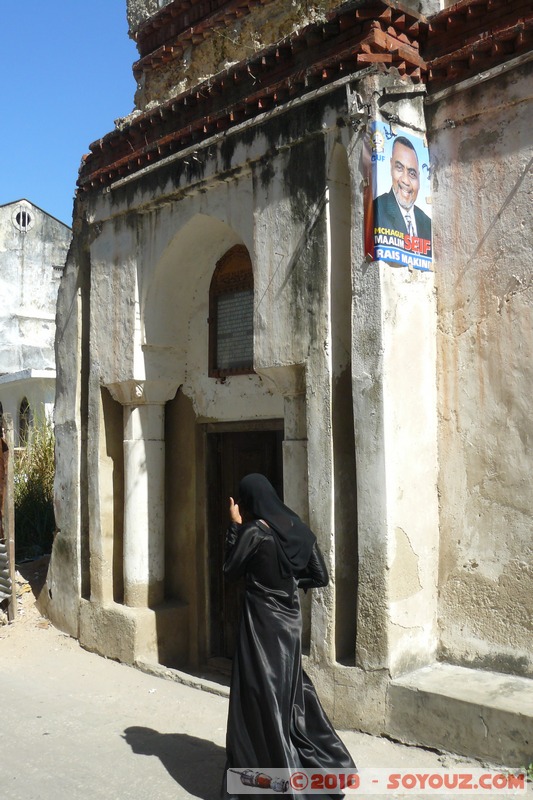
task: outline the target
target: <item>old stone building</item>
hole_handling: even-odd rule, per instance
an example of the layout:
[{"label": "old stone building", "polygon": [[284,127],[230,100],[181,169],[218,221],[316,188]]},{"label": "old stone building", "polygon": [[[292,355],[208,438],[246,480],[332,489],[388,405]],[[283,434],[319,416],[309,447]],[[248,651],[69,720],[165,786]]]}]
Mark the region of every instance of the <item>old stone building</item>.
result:
[{"label": "old stone building", "polygon": [[46,416],[52,417],[55,393],[55,319],[57,295],[71,237],[70,228],[25,199],[0,206],[0,282],[2,301],[0,316],[0,412],[9,413],[13,419],[15,442],[23,445],[33,419]]},{"label": "old stone building", "polygon": [[[80,171],[72,248],[61,286],[58,311],[56,537],[43,605],[54,622],[93,650],[130,663],[148,661],[193,670],[224,665],[234,640],[236,592],[220,580],[227,498],[243,473],[263,470],[315,530],[330,567],[331,583],[305,606],[307,665],[336,724],[518,765],[531,756],[533,654],[531,624],[533,608],[530,386],[533,338],[531,307],[531,112],[532,10],[527,0],[466,0],[442,9],[437,2],[232,0],[128,0],[129,27],[138,45],[136,110],[90,148]],[[389,222],[390,200],[401,217]]]}]

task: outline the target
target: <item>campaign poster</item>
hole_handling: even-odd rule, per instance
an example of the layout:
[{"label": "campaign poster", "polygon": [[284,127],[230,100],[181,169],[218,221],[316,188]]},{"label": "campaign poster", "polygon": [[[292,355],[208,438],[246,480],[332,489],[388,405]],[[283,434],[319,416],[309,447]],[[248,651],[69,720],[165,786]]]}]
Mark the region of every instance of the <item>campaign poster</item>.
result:
[{"label": "campaign poster", "polygon": [[367,252],[374,261],[381,260],[396,266],[427,271],[432,270],[432,231],[429,162],[429,153],[423,139],[398,127],[393,128],[387,123],[373,121],[366,150],[366,158],[369,177],[365,202],[365,244]]}]

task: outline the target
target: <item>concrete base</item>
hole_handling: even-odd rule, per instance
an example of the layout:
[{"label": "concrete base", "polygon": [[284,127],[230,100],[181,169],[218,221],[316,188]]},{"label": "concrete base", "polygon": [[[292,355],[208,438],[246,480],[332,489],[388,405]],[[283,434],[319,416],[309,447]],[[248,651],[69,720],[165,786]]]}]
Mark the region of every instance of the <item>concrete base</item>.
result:
[{"label": "concrete base", "polygon": [[332,722],[338,729],[349,730],[360,730],[373,735],[381,735],[387,732],[385,726],[387,691],[390,679],[387,670],[376,670],[368,673],[356,667],[345,667],[337,664],[329,670],[319,666],[304,656],[302,665],[311,678],[323,705]]},{"label": "concrete base", "polygon": [[509,767],[519,767],[529,764],[533,757],[533,681],[525,678],[437,663],[394,679],[389,688],[387,733],[402,742],[426,746],[478,758]]},{"label": "concrete base", "polygon": [[176,667],[186,665],[188,650],[188,609],[186,604],[165,604],[155,608],[134,608],[116,604],[103,607],[82,599],[80,603],[79,624],[79,641],[83,647],[106,657],[132,665],[139,661]]}]

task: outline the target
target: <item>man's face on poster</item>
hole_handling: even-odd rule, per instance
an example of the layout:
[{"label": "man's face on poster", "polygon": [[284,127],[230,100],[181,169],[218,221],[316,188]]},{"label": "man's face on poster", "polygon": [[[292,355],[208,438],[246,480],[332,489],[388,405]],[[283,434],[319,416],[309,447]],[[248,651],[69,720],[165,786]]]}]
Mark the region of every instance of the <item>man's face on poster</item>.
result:
[{"label": "man's face on poster", "polygon": [[410,210],[414,204],[417,197],[420,185],[418,160],[415,151],[401,143],[396,143],[393,148],[391,159],[392,188],[398,203],[404,210]]}]

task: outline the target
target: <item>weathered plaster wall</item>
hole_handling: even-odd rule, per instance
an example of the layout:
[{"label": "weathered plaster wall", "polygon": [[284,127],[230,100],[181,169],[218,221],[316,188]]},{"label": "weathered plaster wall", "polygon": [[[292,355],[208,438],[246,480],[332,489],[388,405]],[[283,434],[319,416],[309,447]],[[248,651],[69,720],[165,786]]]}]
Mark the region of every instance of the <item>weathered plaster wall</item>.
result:
[{"label": "weathered plaster wall", "polygon": [[2,299],[0,315],[0,401],[3,411],[13,417],[15,440],[18,445],[21,402],[25,399],[29,402],[32,420],[52,418],[54,401],[55,367],[54,341],[56,300],[71,235],[68,227],[24,199],[0,207],[0,292]]},{"label": "weathered plaster wall", "polygon": [[[435,362],[436,304],[433,273],[396,268],[381,262],[368,264],[357,240],[353,245],[353,363],[359,550],[358,622],[356,662],[362,669],[389,670],[393,676],[433,661],[437,645],[437,566],[438,562],[437,433]],[[397,102],[382,95],[386,83],[392,89],[393,77],[368,76],[358,87],[363,102],[371,105],[374,116],[394,111],[403,129],[424,130],[423,99],[414,86],[411,97],[406,90]],[[363,230],[361,187],[361,163],[353,163],[354,230]]]},{"label": "weathered plaster wall", "polygon": [[[257,164],[254,169],[255,225],[254,233],[257,270],[257,291],[260,301],[257,306],[256,321],[258,330],[256,357],[258,366],[306,363],[318,341],[324,343],[328,322],[324,300],[327,275],[323,269],[327,255],[324,251],[325,195],[325,146],[323,137],[319,136],[278,154],[265,165]],[[311,162],[314,166],[313,171],[306,168]],[[285,334],[289,330],[293,331],[290,337]]]},{"label": "weathered plaster wall", "polygon": [[135,99],[136,107],[142,110],[154,104],[160,103],[201,82],[245,58],[250,58],[258,51],[276,42],[309,23],[323,18],[327,10],[338,5],[337,0],[324,0],[312,3],[300,0],[289,4],[284,0],[273,0],[265,5],[257,5],[251,12],[224,29],[214,28],[206,39],[187,49],[181,58],[176,59],[164,68],[150,71],[143,76]]},{"label": "weathered plaster wall", "polygon": [[[276,43],[307,25],[327,19],[327,13],[340,5],[339,0],[293,0],[290,4],[285,0],[270,0],[270,2],[253,7],[249,13],[223,28],[214,27],[206,38],[186,49],[181,57],[175,59],[161,68],[151,69],[144,73],[140,80],[135,98],[135,105],[138,110],[144,110],[174,97],[181,92],[199,84],[234,64],[251,57],[259,51]],[[154,1],[141,3],[130,0],[128,14],[132,32],[155,12]],[[426,15],[440,10],[439,0],[408,0],[404,6]]]},{"label": "weathered plaster wall", "polygon": [[108,222],[93,231],[90,249],[91,289],[89,326],[90,332],[91,370],[102,384],[107,385],[134,378],[143,379],[144,374],[135,375],[135,348],[138,343],[136,320],[138,316],[138,298],[136,272],[136,233],[133,220],[123,217]]},{"label": "weathered plaster wall", "polygon": [[[272,115],[270,120],[160,167],[91,198],[84,214],[89,223],[83,235],[92,288],[84,304],[87,321],[86,400],[87,425],[85,514],[90,541],[103,539],[91,552],[111,558],[101,525],[120,527],[100,488],[111,468],[109,456],[102,460],[102,383],[118,398],[121,384],[164,384],[180,394],[168,407],[169,429],[175,442],[192,444],[185,423],[287,417],[286,464],[298,464],[304,475],[287,474],[288,492],[298,498],[322,545],[332,579],[327,589],[313,596],[311,659],[332,667],[339,658],[352,666],[351,678],[343,677],[344,690],[361,682],[359,669],[399,672],[432,659],[435,648],[435,579],[434,458],[435,431],[430,424],[434,412],[433,277],[364,263],[362,238],[349,232],[362,230],[361,160],[364,126],[346,124],[353,91],[342,87],[292,113],[290,122],[282,115]],[[248,246],[255,272],[255,362],[259,374],[217,381],[207,376],[209,283],[217,260],[236,242]],[[192,486],[184,494],[186,510],[173,501],[167,512],[167,528],[184,532],[167,543],[167,553],[193,556],[189,541],[196,513]],[[201,588],[202,558],[183,584],[174,566],[166,579],[167,592],[188,604],[190,614],[200,613],[194,594]],[[421,127],[421,97],[419,93],[399,104],[403,124]],[[375,76],[358,87],[369,104],[394,77]],[[357,493],[361,505],[344,519],[337,508],[345,492]],[[95,620],[84,605],[87,634],[94,640]],[[86,585],[106,586],[105,570]],[[334,705],[336,692],[332,673],[326,690]],[[343,552],[351,556],[351,569],[344,572]],[[423,497],[427,513],[421,517],[416,501]],[[355,615],[359,606],[359,627],[356,646]],[[357,296],[354,308],[350,303],[352,283]],[[87,583],[82,547],[81,574]],[[346,456],[346,439],[354,438]],[[354,595],[359,571],[359,596]]]},{"label": "weathered plaster wall", "polygon": [[[187,603],[189,614],[189,627],[191,631],[200,631],[203,626],[202,618],[205,613],[205,601],[202,605],[202,573],[197,567],[206,558],[203,536],[197,536],[198,525],[197,514],[197,442],[196,419],[191,401],[179,390],[176,397],[167,404],[165,425],[166,441],[166,498],[165,511],[167,520],[166,529],[165,553],[166,567],[165,572],[166,596],[169,600]],[[198,663],[198,652],[202,644],[196,635],[189,637],[188,648],[184,658],[190,663]]]},{"label": "weathered plaster wall", "polygon": [[[156,659],[175,633],[175,653],[192,664],[201,652],[207,614],[206,461],[199,435],[203,423],[285,418],[284,458],[287,492],[316,531],[332,576],[330,586],[312,594],[308,667],[337,725],[390,734],[391,687],[399,676],[434,670],[434,658],[531,675],[531,508],[528,467],[531,327],[527,187],[533,125],[526,101],[528,77],[524,68],[427,107],[434,178],[433,226],[436,273],[419,273],[367,261],[363,248],[363,142],[366,108],[415,131],[425,130],[421,88],[398,83],[399,95],[381,93],[395,76],[366,70],[356,81],[279,111],[146,169],[78,202],[79,225],[59,304],[58,469],[56,484],[59,526],[46,593],[52,619],[94,649],[121,660]],[[117,576],[128,527],[104,487],[121,468],[118,435],[121,396],[129,414],[151,385],[166,404],[166,531],[156,559],[166,552],[165,601],[158,609],[124,606]],[[207,377],[208,289],[215,263],[235,243],[248,247],[255,272],[255,358],[258,374],[219,381]],[[357,590],[355,643],[344,633],[340,652],[337,626],[350,623],[349,613],[337,614],[349,581],[336,566],[354,542],[336,508],[343,476],[334,419],[340,408],[353,430],[357,508]],[[220,67],[220,54],[207,53],[193,80]],[[179,90],[178,74],[165,86],[154,86],[154,99]],[[155,6],[131,2],[130,13],[138,20]],[[403,702],[410,713],[421,702],[414,678],[415,704],[410,693]],[[348,399],[335,386],[342,376]]]},{"label": "weathered plaster wall", "polygon": [[[297,140],[288,148],[286,122],[276,117],[263,129],[251,130],[196,155],[192,164],[164,167],[136,184],[128,183],[78,206],[80,222],[60,301],[58,347],[61,362],[58,413],[58,514],[61,524],[50,571],[48,613],[62,627],[76,633],[78,602],[81,639],[88,647],[130,661],[138,648],[150,649],[155,641],[141,609],[125,610],[124,640],[119,634],[121,607],[120,559],[126,556],[127,516],[120,511],[120,491],[110,496],[109,487],[128,472],[120,452],[121,400],[135,406],[137,389],[150,400],[152,387],[164,386],[167,393],[167,488],[172,498],[166,510],[167,552],[166,598],[179,605],[179,637],[194,662],[199,649],[199,597],[205,593],[205,552],[201,548],[203,525],[194,491],[194,465],[202,456],[192,432],[195,422],[276,419],[284,416],[284,394],[260,374],[216,380],[208,377],[208,289],[217,260],[237,242],[248,246],[256,277],[256,353],[258,366],[275,367],[308,364],[308,392],[314,411],[309,424],[314,428],[312,525],[320,531],[330,531],[331,495],[326,506],[319,499],[319,485],[327,465],[329,428],[320,394],[328,391],[329,369],[324,343],[328,326],[325,179],[325,137],[305,135],[311,122],[317,131],[325,120],[336,120],[339,111],[323,102],[322,109],[300,114],[290,127]],[[68,614],[64,597],[54,598],[63,568],[77,575],[78,591]],[[178,493],[170,489],[183,466],[180,459],[185,448],[195,452],[187,460],[187,476]],[[305,415],[290,426],[301,445],[305,445]],[[307,484],[307,475],[295,476],[294,485]],[[305,167],[311,162],[317,165],[312,174]],[[318,628],[328,625],[325,613]],[[306,458],[296,460],[306,470]]]},{"label": "weathered plaster wall", "polygon": [[[324,294],[323,279],[315,268],[321,257],[316,248],[317,219],[324,216],[324,176],[310,176],[304,165],[310,161],[324,164],[324,144],[319,139],[273,156],[269,174],[262,174],[262,168],[243,170],[232,180],[222,181],[217,178],[201,184],[201,189],[142,215],[126,214],[98,224],[90,250],[94,289],[91,296],[91,338],[92,368],[106,385],[130,379],[173,380],[191,400],[198,419],[228,420],[238,418],[280,417],[284,411],[282,401],[259,376],[239,376],[220,382],[208,377],[207,360],[209,286],[216,261],[234,244],[244,242],[250,251],[256,274],[256,294],[261,299],[256,308],[256,357],[258,365],[303,363],[309,356],[309,337],[322,345],[327,318],[318,312]],[[144,197],[136,198],[140,205],[151,199],[149,183]],[[259,134],[260,146],[252,139],[250,149],[264,146],[264,136]],[[291,338],[281,333],[290,327],[297,332]],[[102,325],[102,309],[106,315],[106,326]],[[108,347],[111,334],[114,347]]]},{"label": "weathered plaster wall", "polygon": [[329,250],[329,273],[328,300],[330,321],[329,346],[331,363],[332,471],[334,489],[333,506],[335,603],[334,608],[334,621],[335,661],[353,665],[355,660],[358,558],[356,466],[352,371],[352,271],[351,252],[352,230],[352,201],[348,148],[350,144],[348,131],[340,130],[330,134],[327,151],[327,207]]},{"label": "weathered plaster wall", "polygon": [[[86,435],[86,422],[81,420],[81,413],[86,411],[86,373],[87,333],[82,321],[82,309],[87,307],[88,270],[86,270],[86,253],[81,223],[75,220],[73,243],[68,256],[58,295],[56,335],[56,401],[54,415],[56,446],[56,470],[54,486],[54,506],[57,531],[55,537],[46,586],[39,596],[39,607],[60,629],[77,638],[79,634],[79,604],[83,586],[83,562],[82,555],[85,545],[85,521],[82,517],[80,499],[86,492],[86,473],[82,448]],[[79,489],[83,483],[83,494]],[[81,216],[81,203],[78,209]]]},{"label": "weathered plaster wall", "polygon": [[[330,143],[324,133],[333,122],[327,111],[322,118],[313,116],[319,109],[307,108],[308,138],[277,154],[275,158],[255,167],[256,224],[255,229],[258,277],[257,342],[257,363],[259,368],[286,368],[292,365],[301,365],[307,446],[308,490],[308,516],[311,527],[316,531],[333,582],[328,588],[312,597],[313,636],[311,646],[313,658],[334,660],[334,545],[331,534],[333,514],[334,486],[331,473],[331,367],[328,347],[330,319],[328,292],[329,276],[327,197],[327,167]],[[292,483],[296,476],[287,475],[287,483]]]},{"label": "weathered plaster wall", "polygon": [[[293,0],[289,5],[285,0],[281,1],[268,4],[266,19],[261,8],[253,10],[254,19],[258,22],[268,20],[269,16],[285,16],[289,19],[301,18],[297,27],[316,18],[321,15],[328,9],[340,5],[339,0],[323,0],[319,2],[310,0]],[[127,0],[127,15],[130,31],[135,32],[141,24],[147,20],[161,8],[169,4],[173,0]],[[242,38],[242,28],[238,20],[235,25],[225,33],[219,34],[221,38],[226,38],[230,45],[235,45],[237,41],[241,41],[241,47],[253,48],[256,42],[263,42],[269,44],[275,41],[271,35],[265,36],[265,32],[259,31],[259,24],[254,32],[254,25],[245,22],[246,38]],[[452,4],[444,0],[405,0],[405,6],[427,16],[439,10],[446,5]],[[242,49],[238,61],[242,58]],[[291,32],[289,27],[286,32]]]},{"label": "weathered plaster wall", "polygon": [[123,600],[122,560],[123,556],[124,500],[124,463],[122,430],[123,426],[123,409],[107,389],[102,388],[98,420],[98,481],[94,495],[98,512],[93,520],[91,540],[91,563],[95,568],[91,569],[91,595],[95,601],[105,604]]},{"label": "weathered plaster wall", "polygon": [[385,429],[386,490],[388,526],[388,612],[390,616],[389,643],[390,651],[389,664],[393,675],[400,674],[434,659],[438,643],[437,616],[438,555],[439,545],[437,487],[437,432],[435,363],[436,306],[433,274],[388,267],[382,274],[383,378]]},{"label": "weathered plaster wall", "polygon": [[[0,207],[0,260],[1,264],[0,289],[3,300],[0,315],[0,373],[15,372],[27,369],[54,369],[55,310],[59,283],[66,258],[71,236],[69,228],[27,201],[23,200]],[[25,232],[16,223],[16,216],[21,213],[28,215],[31,221]]]},{"label": "weathered plaster wall", "polygon": [[10,414],[13,420],[13,428],[16,446],[20,443],[20,406],[23,399],[27,400],[31,413],[30,419],[36,424],[42,423],[46,419],[51,421],[53,417],[55,394],[55,370],[34,370],[29,369],[19,372],[0,376],[0,400],[3,414]]},{"label": "weathered plaster wall", "polygon": [[438,641],[437,622],[438,507],[437,502],[436,404],[434,334],[436,322],[433,276],[428,273],[419,274],[380,263],[366,265],[359,278],[355,301],[354,390],[356,434],[359,549],[357,665],[366,670],[387,670],[395,675],[431,662],[435,656]]},{"label": "weathered plaster wall", "polygon": [[135,31],[139,26],[162,7],[172,1],[170,0],[127,0],[127,17],[129,26],[131,31]]},{"label": "weathered plaster wall", "polygon": [[441,531],[440,596],[441,657],[452,662],[526,675],[533,675],[531,642],[533,611],[531,448],[533,434],[530,406],[533,372],[531,356],[533,342],[531,252],[532,240],[531,217],[533,117],[530,95],[531,63],[455,95],[429,109],[434,190],[436,271],[439,303],[438,361],[439,386],[440,518]]}]

